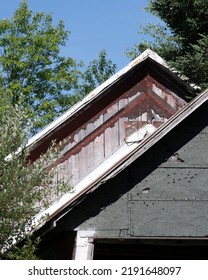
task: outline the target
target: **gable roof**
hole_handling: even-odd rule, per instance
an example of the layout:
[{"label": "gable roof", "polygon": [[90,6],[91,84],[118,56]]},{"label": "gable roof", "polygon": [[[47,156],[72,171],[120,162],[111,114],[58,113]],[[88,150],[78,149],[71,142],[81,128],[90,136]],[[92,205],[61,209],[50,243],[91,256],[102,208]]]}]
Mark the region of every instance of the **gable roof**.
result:
[{"label": "gable roof", "polygon": [[169,132],[173,129],[208,100],[208,89],[200,94],[163,124],[153,133],[142,141],[140,142],[136,142],[129,146],[124,144],[111,156],[109,157],[101,164],[80,181],[75,185],[73,192],[70,192],[62,196],[61,199],[52,204],[47,210],[39,214],[36,218],[35,222],[38,223],[41,217],[46,214],[48,215],[48,220],[53,218],[59,214],[59,219],[61,211],[67,207],[67,212],[71,210],[76,204],[78,200],[82,199],[83,195],[91,192],[109,179],[113,177],[120,172],[134,161],[155,144]]},{"label": "gable roof", "polygon": [[[50,205],[48,209],[38,214],[34,221],[38,228],[47,222],[45,221],[41,223],[40,222],[41,217],[46,214],[48,215],[48,221],[56,217],[58,219],[69,211],[87,195],[98,187],[103,183],[117,174],[139,157],[146,151],[154,145],[170,131],[180,123],[204,103],[208,100],[208,89],[207,89],[190,102],[158,128],[153,134],[139,142],[132,143],[132,145],[126,145],[125,143],[118,148],[114,153],[114,154],[105,159],[100,165],[95,168],[86,176],[74,186],[73,192],[66,193],[57,201]],[[183,82],[180,78],[176,78],[175,74],[169,69],[164,61],[158,55],[151,51],[149,49],[103,84],[89,94],[80,102],[74,106],[61,116],[32,138],[29,141],[28,145],[34,144],[44,140],[44,138],[64,124],[69,119],[75,115],[96,98],[103,93],[103,91],[110,87],[135,67],[135,65],[139,65],[147,59],[151,59],[155,63],[167,71],[169,75],[174,75],[174,78],[177,79],[180,84],[184,86]]]},{"label": "gable roof", "polygon": [[84,110],[97,99],[102,96],[105,92],[124,79],[133,72],[135,68],[142,67],[145,62],[152,62],[154,66],[158,68],[164,72],[164,73],[173,78],[175,82],[177,82],[179,87],[185,88],[188,93],[193,96],[193,87],[185,82],[186,78],[184,77],[180,77],[176,74],[174,72],[160,56],[154,52],[148,49],[140,55],[126,66],[87,95],[79,102],[73,106],[63,114],[48,125],[42,130],[29,139],[27,146],[37,146],[43,141],[44,141],[62,127],[71,119]]}]

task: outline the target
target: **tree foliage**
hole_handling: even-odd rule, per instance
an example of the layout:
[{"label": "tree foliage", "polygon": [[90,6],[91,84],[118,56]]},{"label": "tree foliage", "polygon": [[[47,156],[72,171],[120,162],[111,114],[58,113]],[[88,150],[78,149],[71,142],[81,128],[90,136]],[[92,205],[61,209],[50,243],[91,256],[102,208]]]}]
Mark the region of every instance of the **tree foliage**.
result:
[{"label": "tree foliage", "polygon": [[108,59],[106,50],[102,49],[104,50],[99,51],[98,58],[91,61],[84,72],[83,73],[82,77],[82,81],[79,88],[77,92],[79,98],[83,97],[85,95],[94,89],[114,74],[116,69],[116,64],[113,63],[112,60]]},{"label": "tree foliage", "polygon": [[38,238],[34,240],[31,239],[33,238],[28,237],[27,236],[22,245],[23,246],[19,246],[19,244],[12,246],[12,248],[8,251],[6,255],[6,259],[11,260],[38,260],[40,259],[38,249],[40,241],[40,238]]},{"label": "tree foliage", "polygon": [[[106,51],[101,51],[97,59],[91,62],[84,72],[80,72],[80,66],[71,58],[65,58],[60,55],[60,47],[65,45],[68,35],[64,28],[64,24],[61,20],[55,28],[52,24],[52,17],[43,13],[34,13],[28,9],[27,1],[23,0],[14,14],[13,19],[0,19],[0,151],[0,258],[4,258],[11,244],[21,241],[33,227],[33,217],[60,195],[70,189],[69,182],[53,180],[57,169],[51,168],[61,154],[61,148],[53,146],[37,160],[32,163],[28,161],[28,156],[32,147],[28,148],[27,143],[32,131],[36,131],[56,117],[113,74],[116,66],[107,57]],[[6,257],[19,259],[36,258],[35,253],[37,246],[29,240],[21,248],[15,247]]]},{"label": "tree foliage", "polygon": [[68,39],[69,33],[65,28],[63,21],[59,21],[55,27],[53,21],[51,14],[47,14],[40,12],[33,13],[28,7],[27,0],[23,0],[11,19],[4,19],[0,20],[0,87],[9,94],[9,98],[12,105],[18,104],[21,99],[23,109],[27,108],[27,113],[33,124],[33,133],[47,124],[77,102],[81,98],[114,73],[115,69],[115,65],[108,59],[105,50],[101,51],[97,59],[93,60],[89,65],[85,72],[82,68],[85,64],[76,62],[73,58],[61,56],[61,47],[65,46]]},{"label": "tree foliage", "polygon": [[54,178],[56,170],[50,167],[55,163],[60,153],[60,149],[53,146],[43,155],[33,163],[28,161],[29,148],[26,147],[27,139],[26,124],[27,126],[27,113],[23,112],[21,108],[17,104],[14,108],[10,103],[6,101],[6,97],[1,92],[0,102],[1,106],[0,123],[0,218],[0,259],[4,254],[13,242],[17,242],[26,236],[26,234],[32,230],[33,226],[33,219],[38,212],[46,207],[63,192],[70,189],[68,182],[59,181],[55,183]]},{"label": "tree foliage", "polygon": [[39,122],[35,127],[42,127],[69,107],[73,100],[73,96],[65,93],[76,88],[79,76],[76,63],[72,58],[65,58],[60,55],[60,49],[67,41],[69,32],[65,31],[64,22],[60,21],[57,26],[53,26],[52,15],[39,12],[35,13],[29,10],[27,1],[22,1],[19,7],[15,12],[12,19],[4,19],[0,20],[0,85],[3,90],[10,90],[10,98],[13,105],[19,102],[20,96],[23,103],[24,108],[27,108],[29,116],[33,121],[37,116]]},{"label": "tree foliage", "polygon": [[141,33],[151,35],[153,39],[152,41],[144,41],[133,47],[133,48],[128,54],[132,59],[140,52],[147,48],[151,48],[164,58],[172,66],[181,73],[185,74],[193,82],[204,88],[208,86],[208,69],[207,62],[208,54],[207,50],[208,46],[208,5],[207,0],[178,0],[174,1],[168,0],[150,0],[149,5],[146,10],[159,18],[163,21],[157,25],[149,24],[142,29]]}]

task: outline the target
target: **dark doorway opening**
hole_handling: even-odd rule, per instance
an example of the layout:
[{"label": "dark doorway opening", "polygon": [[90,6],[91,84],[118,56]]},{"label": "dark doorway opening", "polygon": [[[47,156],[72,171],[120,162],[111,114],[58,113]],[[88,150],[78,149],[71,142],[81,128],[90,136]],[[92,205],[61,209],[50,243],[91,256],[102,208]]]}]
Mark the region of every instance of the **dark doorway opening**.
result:
[{"label": "dark doorway opening", "polygon": [[176,260],[208,260],[208,240],[204,239],[160,239],[158,238],[138,239],[94,239],[94,260],[108,260],[110,259],[115,260]]}]

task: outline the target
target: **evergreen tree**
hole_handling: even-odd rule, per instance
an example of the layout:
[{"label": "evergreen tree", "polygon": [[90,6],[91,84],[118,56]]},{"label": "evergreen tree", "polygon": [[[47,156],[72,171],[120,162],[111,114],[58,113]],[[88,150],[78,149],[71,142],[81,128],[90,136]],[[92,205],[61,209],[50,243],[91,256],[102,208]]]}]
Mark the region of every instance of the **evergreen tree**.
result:
[{"label": "evergreen tree", "polygon": [[149,24],[143,28],[142,33],[151,35],[153,39],[151,42],[147,41],[144,41],[135,46],[128,54],[132,59],[142,51],[147,48],[151,48],[164,58],[169,64],[181,73],[185,74],[190,80],[203,88],[208,87],[208,54],[207,50],[208,46],[208,4],[207,0],[178,0],[174,1],[168,0],[150,0],[149,5],[146,10],[161,19],[162,23],[157,25]]}]

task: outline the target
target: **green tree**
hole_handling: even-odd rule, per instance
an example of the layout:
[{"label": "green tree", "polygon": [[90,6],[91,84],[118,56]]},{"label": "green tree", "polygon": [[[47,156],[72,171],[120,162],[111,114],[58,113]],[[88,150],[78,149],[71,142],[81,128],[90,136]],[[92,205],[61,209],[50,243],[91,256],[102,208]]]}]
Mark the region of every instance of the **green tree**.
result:
[{"label": "green tree", "polygon": [[108,59],[106,50],[101,50],[98,55],[98,58],[91,61],[82,75],[82,81],[78,89],[77,94],[77,98],[81,98],[88,93],[94,89],[109,78],[115,73],[116,69],[116,64],[113,63],[112,60]]},{"label": "green tree", "polygon": [[34,241],[31,237],[26,237],[23,243],[21,246],[18,244],[13,245],[9,251],[8,251],[4,257],[5,258],[8,260],[37,260],[41,259],[39,256],[39,251],[38,253],[39,247],[39,243],[41,242],[40,238],[36,238]]},{"label": "green tree", "polygon": [[151,35],[153,40],[149,41],[144,41],[133,47],[133,48],[128,54],[132,59],[142,51],[147,48],[151,48],[164,58],[169,64],[181,73],[185,74],[190,80],[203,88],[208,87],[208,62],[207,64],[208,54],[207,50],[208,46],[208,4],[207,0],[178,0],[174,1],[168,0],[150,0],[149,5],[146,10],[156,16],[160,18],[161,22],[160,24],[149,24],[145,27],[144,27],[140,33]]},{"label": "green tree", "polygon": [[[49,122],[110,76],[115,70],[115,65],[106,58],[106,52],[102,51],[97,60],[93,60],[83,74],[80,70],[80,66],[73,59],[60,56],[60,47],[65,45],[69,33],[64,30],[64,25],[61,20],[56,27],[52,27],[52,17],[43,13],[34,13],[28,9],[27,1],[22,1],[11,20],[7,19],[0,20],[0,141],[0,258],[14,258],[19,259],[36,258],[35,253],[37,246],[29,240],[22,248],[16,247],[8,256],[7,251],[13,242],[18,242],[24,238],[32,226],[33,218],[43,208],[48,206],[53,199],[70,189],[69,182],[59,181],[55,183],[53,179],[56,170],[49,167],[54,164],[60,155],[61,148],[53,146],[35,162],[28,162],[28,156],[32,147],[28,149],[27,144],[28,138],[31,134],[31,126],[34,132]],[[81,95],[76,93],[81,89]]]},{"label": "green tree", "polygon": [[[60,148],[56,148],[53,144],[46,154],[42,155],[39,159],[32,163],[28,161],[28,156],[30,149],[26,147],[27,139],[27,113],[22,110],[17,103],[14,107],[7,101],[7,97],[1,91],[0,100],[1,107],[0,122],[0,218],[0,258],[5,258],[7,250],[13,242],[18,242],[28,234],[33,227],[33,219],[38,212],[46,207],[55,199],[65,191],[70,189],[69,183],[63,181],[55,182],[53,179],[57,170],[49,167],[55,163],[60,153]],[[34,253],[34,248],[30,242],[23,247],[24,252],[22,255],[28,256],[31,251],[27,248],[31,246]]]},{"label": "green tree", "polygon": [[15,12],[12,19],[4,19],[0,20],[0,86],[5,91],[10,92],[10,100],[13,105],[19,102],[21,95],[22,106],[28,110],[28,115],[34,123],[35,118],[39,119],[33,127],[36,129],[45,125],[64,111],[74,102],[73,90],[77,87],[79,77],[79,65],[71,58],[65,58],[60,55],[60,48],[65,45],[68,38],[69,32],[65,30],[63,21],[61,21],[54,27],[51,14],[45,14],[40,12],[34,13],[30,11],[26,0],[20,3],[19,7]]},{"label": "green tree", "polygon": [[21,101],[21,106],[28,111],[28,116],[33,123],[33,133],[47,124],[57,117],[97,86],[111,76],[115,71],[116,66],[111,61],[107,59],[106,51],[101,51],[97,59],[93,60],[87,67],[85,71],[81,68],[84,66],[83,62],[77,64],[74,59],[61,56],[60,52],[61,47],[65,46],[68,39],[69,33],[65,28],[63,21],[59,21],[58,25],[53,27],[53,20],[51,15],[40,12],[34,13],[28,8],[27,0],[23,0],[11,19],[4,19],[0,20],[0,87],[5,91],[10,93],[9,98],[13,106]]}]

